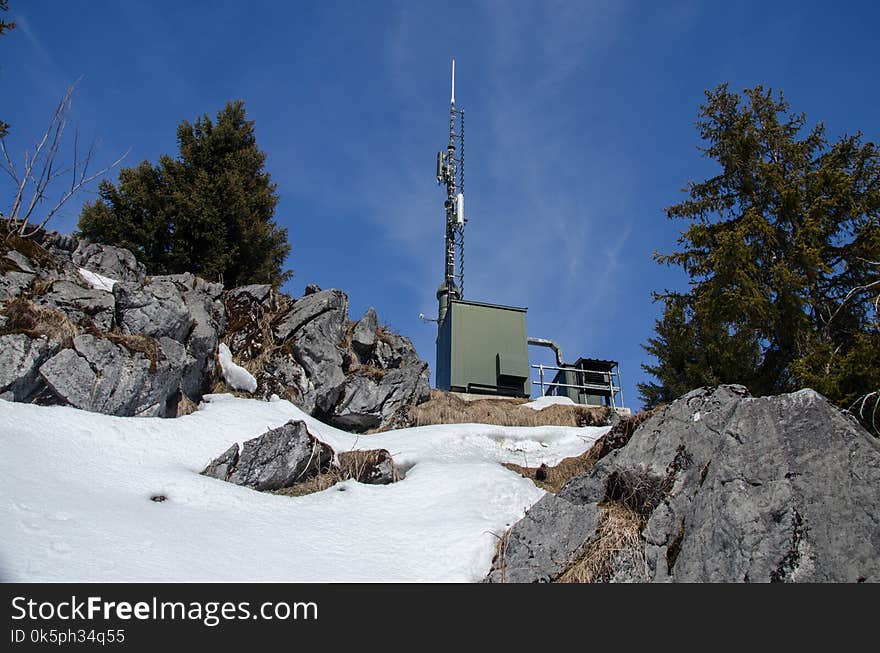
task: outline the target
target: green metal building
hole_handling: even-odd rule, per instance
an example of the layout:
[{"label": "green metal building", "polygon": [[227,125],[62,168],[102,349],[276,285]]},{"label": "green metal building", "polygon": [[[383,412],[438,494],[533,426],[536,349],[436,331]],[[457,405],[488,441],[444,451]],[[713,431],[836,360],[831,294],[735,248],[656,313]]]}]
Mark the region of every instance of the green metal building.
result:
[{"label": "green metal building", "polygon": [[440,319],[438,324],[436,386],[441,389],[460,392],[521,397],[528,397],[530,393],[529,365],[525,316],[528,309],[446,298],[445,287],[437,294],[440,301]]}]

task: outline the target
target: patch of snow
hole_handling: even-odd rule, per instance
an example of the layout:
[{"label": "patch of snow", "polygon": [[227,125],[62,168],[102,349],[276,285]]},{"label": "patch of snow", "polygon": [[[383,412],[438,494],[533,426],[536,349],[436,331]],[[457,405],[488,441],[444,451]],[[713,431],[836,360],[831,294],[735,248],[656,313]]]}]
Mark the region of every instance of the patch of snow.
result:
[{"label": "patch of snow", "polygon": [[79,268],[79,273],[83,279],[87,282],[92,289],[112,292],[114,286],[118,281],[101,275],[83,268]]},{"label": "patch of snow", "polygon": [[548,396],[550,395],[540,397],[530,402],[521,405],[523,406],[538,411],[542,410],[547,407],[553,405],[578,405],[568,397],[564,396]]},{"label": "patch of snow", "polygon": [[[489,569],[499,535],[544,494],[532,482],[498,464],[504,462],[551,465],[587,450],[608,427],[500,427],[478,424],[434,425],[360,437],[323,424],[284,399],[272,402],[209,394],[195,413],[175,419],[115,417],[64,407],[50,407],[0,401],[0,525],[0,579],[7,581],[123,582],[252,581],[373,582],[394,581],[479,581]],[[242,442],[292,419],[305,420],[311,432],[337,450],[387,448],[407,473],[403,481],[382,487],[349,481],[319,493],[295,498],[259,492],[198,474],[234,442]],[[163,503],[149,500],[157,493],[168,497]]]},{"label": "patch of snow", "polygon": [[696,422],[700,421],[701,417],[701,415],[699,411],[696,411],[693,416],[692,420],[694,421],[692,422]]},{"label": "patch of snow", "polygon": [[225,343],[220,343],[218,349],[218,356],[221,368],[226,384],[232,389],[241,391],[254,392],[257,388],[257,380],[246,369],[234,363],[231,352]]}]

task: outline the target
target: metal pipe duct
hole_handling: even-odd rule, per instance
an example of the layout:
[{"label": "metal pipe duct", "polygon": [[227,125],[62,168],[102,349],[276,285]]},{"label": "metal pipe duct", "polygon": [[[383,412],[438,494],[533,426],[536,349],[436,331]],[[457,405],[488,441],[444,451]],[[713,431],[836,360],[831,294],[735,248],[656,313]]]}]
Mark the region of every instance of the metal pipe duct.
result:
[{"label": "metal pipe duct", "polygon": [[565,365],[560,347],[556,341],[549,339],[531,337],[527,337],[527,341],[529,345],[547,347],[554,350],[556,357],[557,365],[560,367],[565,367]]}]

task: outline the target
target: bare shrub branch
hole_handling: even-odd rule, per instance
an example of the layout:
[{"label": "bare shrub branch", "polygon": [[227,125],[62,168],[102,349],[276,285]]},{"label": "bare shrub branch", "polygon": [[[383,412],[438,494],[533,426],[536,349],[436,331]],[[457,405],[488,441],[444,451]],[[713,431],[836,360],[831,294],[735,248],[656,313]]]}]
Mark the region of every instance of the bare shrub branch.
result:
[{"label": "bare shrub branch", "polygon": [[[15,184],[14,198],[8,213],[4,216],[9,232],[24,238],[30,237],[46,227],[52,218],[73,195],[120,164],[128,151],[108,165],[93,173],[89,172],[95,153],[95,141],[91,144],[81,158],[78,129],[74,134],[71,165],[61,166],[59,160],[72,103],[72,97],[81,78],[67,88],[56,108],[47,127],[34,148],[23,153],[23,162],[20,168],[15,165],[6,145],[6,137],[0,138],[1,168]],[[55,201],[45,212],[38,223],[33,222],[35,212],[47,202],[55,181],[66,175],[70,175],[70,183],[65,185]]]}]

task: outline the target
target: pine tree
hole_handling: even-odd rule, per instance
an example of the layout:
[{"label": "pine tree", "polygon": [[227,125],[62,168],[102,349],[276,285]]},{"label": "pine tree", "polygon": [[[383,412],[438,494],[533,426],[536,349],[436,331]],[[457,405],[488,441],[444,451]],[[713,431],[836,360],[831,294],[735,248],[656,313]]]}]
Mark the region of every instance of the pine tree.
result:
[{"label": "pine tree", "polygon": [[183,120],[177,131],[179,158],[162,155],[156,167],[145,161],[135,168],[122,169],[117,185],[104,181],[99,188],[99,200],[84,206],[79,222],[81,234],[90,240],[130,248],[152,274],[191,272],[210,279],[222,279],[228,287],[253,283],[269,283],[277,287],[292,275],[283,270],[284,260],[290,250],[286,229],[278,227],[272,218],[279,198],[269,173],[264,171],[265,154],[257,147],[252,121],[246,119],[243,101],[229,102],[214,122],[206,115],[191,123]]},{"label": "pine tree", "polygon": [[668,294],[665,298],[665,312],[655,325],[656,337],[649,338],[644,348],[658,361],[656,365],[643,364],[641,368],[657,378],[658,382],[639,383],[638,388],[645,406],[652,407],[670,402],[696,387],[717,385],[723,383],[739,383],[758,363],[760,352],[754,340],[739,333],[731,333],[725,325],[714,322],[704,323],[691,304],[689,295]]},{"label": "pine tree", "polygon": [[[880,368],[861,364],[880,357],[875,297],[880,289],[880,179],[880,154],[873,143],[863,143],[861,133],[829,143],[822,123],[808,129],[805,115],[793,113],[783,97],[759,86],[738,96],[722,85],[707,93],[697,124],[704,145],[702,152],[721,166],[717,176],[687,186],[688,199],[665,210],[669,218],[688,220],[689,225],[679,238],[680,250],[667,255],[654,254],[659,263],[681,266],[690,278],[690,290],[683,294],[662,293],[656,296],[665,302],[665,311],[645,349],[657,358],[657,365],[642,366],[659,380],[639,387],[648,406],[709,382],[739,382],[760,396],[812,385],[841,405],[880,386]],[[669,333],[684,329],[690,334],[670,344]]]}]

